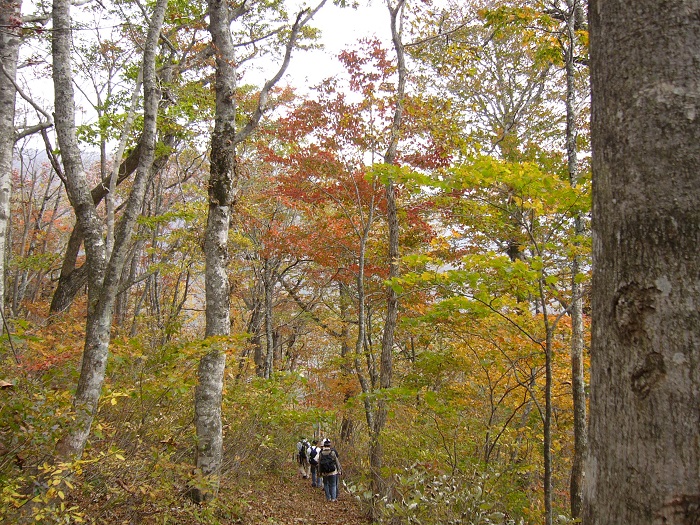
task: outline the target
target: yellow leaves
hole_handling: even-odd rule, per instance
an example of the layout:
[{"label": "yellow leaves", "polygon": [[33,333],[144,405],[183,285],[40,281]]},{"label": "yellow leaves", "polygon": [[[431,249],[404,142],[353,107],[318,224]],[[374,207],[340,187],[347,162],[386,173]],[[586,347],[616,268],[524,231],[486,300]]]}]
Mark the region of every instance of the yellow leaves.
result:
[{"label": "yellow leaves", "polygon": [[420,274],[420,280],[426,282],[430,282],[434,280],[436,274],[435,272],[431,272],[425,271]]},{"label": "yellow leaves", "polygon": [[113,406],[117,405],[119,398],[130,397],[132,390],[129,390],[124,392],[114,391],[109,392],[102,397],[101,403],[106,404]]}]

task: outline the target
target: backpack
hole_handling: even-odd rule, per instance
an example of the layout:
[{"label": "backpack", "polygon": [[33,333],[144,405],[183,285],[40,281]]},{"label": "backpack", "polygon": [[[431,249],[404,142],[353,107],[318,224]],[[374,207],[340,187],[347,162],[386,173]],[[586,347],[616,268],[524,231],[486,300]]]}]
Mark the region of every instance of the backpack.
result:
[{"label": "backpack", "polygon": [[300,463],[304,463],[307,455],[307,452],[306,452],[308,444],[304,442],[302,442],[301,446],[298,453],[298,462]]},{"label": "backpack", "polygon": [[318,463],[318,457],[317,459],[318,452],[318,448],[313,446],[312,446],[309,451],[308,458],[309,456],[309,463],[312,465],[317,465]]},{"label": "backpack", "polygon": [[320,454],[319,466],[319,470],[321,474],[329,474],[336,470],[335,452],[332,449],[329,451],[322,450]]}]

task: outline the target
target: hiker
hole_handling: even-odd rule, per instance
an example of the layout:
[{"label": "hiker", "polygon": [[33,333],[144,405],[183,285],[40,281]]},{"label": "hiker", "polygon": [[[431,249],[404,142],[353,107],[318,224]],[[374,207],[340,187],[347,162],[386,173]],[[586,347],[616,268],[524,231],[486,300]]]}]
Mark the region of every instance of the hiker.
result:
[{"label": "hiker", "polygon": [[309,442],[302,436],[299,441],[296,445],[296,459],[298,463],[299,471],[304,480],[310,478],[310,465],[308,459],[307,451],[309,447]]},{"label": "hiker", "polygon": [[312,487],[316,487],[323,488],[323,479],[320,475],[319,470],[319,455],[322,449],[318,444],[318,440],[313,439],[311,446],[308,449],[308,458],[310,466],[312,483]]},{"label": "hiker", "polygon": [[331,440],[326,438],[323,442],[323,447],[319,455],[319,471],[323,479],[323,483],[325,492],[326,500],[334,502],[337,501],[338,491],[338,478],[342,473],[342,469],[337,452],[331,445]]}]

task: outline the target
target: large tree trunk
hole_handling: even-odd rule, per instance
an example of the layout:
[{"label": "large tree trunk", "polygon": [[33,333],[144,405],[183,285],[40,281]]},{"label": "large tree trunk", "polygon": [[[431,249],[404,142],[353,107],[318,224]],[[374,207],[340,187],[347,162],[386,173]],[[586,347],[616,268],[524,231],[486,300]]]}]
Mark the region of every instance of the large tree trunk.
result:
[{"label": "large tree trunk", "polygon": [[[16,90],[14,84],[16,73],[20,40],[19,33],[21,18],[21,0],[4,0],[1,5],[0,14],[0,25],[3,29],[0,33],[0,62],[2,66],[0,73],[0,309],[4,310],[5,286],[5,251],[10,212],[11,182],[14,141],[15,98]],[[0,335],[3,331],[3,323],[0,321]]]},{"label": "large tree trunk", "polygon": [[[258,105],[250,119],[240,131],[236,131],[236,58],[230,28],[232,21],[245,14],[249,7],[244,1],[233,11],[225,0],[209,0],[209,27],[216,58],[215,85],[215,123],[210,151],[209,205],[205,244],[206,337],[227,336],[230,332],[230,288],[227,271],[228,263],[228,233],[231,211],[234,204],[237,180],[236,165],[236,146],[245,141],[257,127],[267,106],[270,91],[286,71],[300,30],[324,4],[324,0],[313,10],[306,9],[299,14],[289,34],[283,62],[276,75],[265,84],[258,98]],[[190,494],[195,501],[203,501],[218,494],[219,481],[218,477],[222,462],[222,442],[221,405],[225,367],[225,349],[214,343],[209,353],[200,362],[195,400],[195,424],[197,435],[197,468],[209,481],[208,489],[194,488]]]},{"label": "large tree trunk", "polygon": [[143,67],[144,73],[144,142],[135,179],[122,217],[117,228],[112,256],[107,264],[101,224],[83,171],[76,136],[74,117],[74,100],[70,67],[70,48],[71,38],[69,1],[55,0],[53,12],[54,30],[53,34],[54,74],[56,105],[56,128],[65,170],[66,188],[85,240],[89,304],[81,372],[74,400],[75,422],[57,445],[57,457],[61,460],[79,458],[82,454],[96,412],[107,363],[113,307],[118,289],[119,280],[133,229],[142,206],[148,175],[152,166],[155,148],[156,124],[159,91],[155,76],[156,49],[168,0],[157,0],[144,49]]},{"label": "large tree trunk", "polygon": [[589,454],[587,458],[584,516],[586,525],[688,525],[700,523],[700,250],[700,126],[700,98],[698,88],[700,72],[700,0],[680,0],[664,3],[652,0],[591,0],[589,9],[592,87],[592,107],[594,271]]},{"label": "large tree trunk", "polygon": [[[228,3],[223,0],[209,0],[210,30],[216,55],[215,98],[216,110],[210,157],[209,208],[204,250],[205,254],[206,337],[226,336],[230,334],[230,286],[227,271],[229,257],[228,250],[228,234],[231,209],[234,203],[236,180],[235,136],[236,98],[236,76],[234,48],[229,28],[231,17]],[[195,487],[191,494],[194,501],[201,502],[217,495],[219,486],[219,473],[222,463],[223,445],[221,406],[226,357],[225,350],[218,344],[212,344],[209,353],[201,359],[198,371],[198,382],[195,399],[195,424],[197,436],[196,467],[210,480],[209,489]]]}]

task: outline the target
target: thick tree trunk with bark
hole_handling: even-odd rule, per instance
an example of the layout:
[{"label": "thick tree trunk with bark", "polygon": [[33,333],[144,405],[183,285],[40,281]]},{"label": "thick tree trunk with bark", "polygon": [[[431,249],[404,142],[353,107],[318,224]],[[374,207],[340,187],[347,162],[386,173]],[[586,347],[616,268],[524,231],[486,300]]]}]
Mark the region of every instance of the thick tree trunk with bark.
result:
[{"label": "thick tree trunk with bark", "polygon": [[[250,7],[244,1],[234,9],[226,0],[208,0],[209,27],[216,60],[215,83],[215,122],[210,151],[209,205],[207,227],[205,238],[206,337],[225,336],[230,335],[230,284],[228,278],[228,233],[231,211],[235,202],[237,177],[236,168],[236,147],[247,139],[257,127],[267,106],[270,91],[286,71],[300,30],[324,4],[324,0],[312,11],[307,9],[299,13],[288,38],[283,62],[276,75],[263,86],[258,99],[258,106],[241,131],[236,130],[236,96],[237,59],[230,29],[232,21],[244,15]],[[198,382],[195,400],[195,425],[197,433],[197,467],[209,481],[208,487],[196,487],[190,492],[194,501],[203,501],[217,495],[219,484],[218,477],[222,462],[222,442],[221,405],[225,367],[225,349],[213,343],[210,353],[201,360],[198,373]]]},{"label": "thick tree trunk with bark", "polygon": [[587,525],[688,525],[700,523],[700,250],[700,123],[700,0],[680,0],[664,3],[652,0],[591,0],[589,9],[592,93],[594,278],[589,451],[586,466],[584,521]]},{"label": "thick tree trunk with bark", "polygon": [[[209,207],[204,249],[205,253],[206,337],[226,336],[230,334],[230,286],[227,272],[229,256],[228,251],[228,234],[231,209],[234,203],[236,179],[235,151],[236,77],[234,48],[229,26],[232,18],[227,1],[222,0],[209,0],[210,31],[216,55],[215,98],[216,110],[210,157]],[[197,435],[197,448],[196,465],[203,475],[210,478],[209,487],[195,487],[191,494],[194,501],[201,502],[217,495],[219,484],[218,477],[222,461],[222,435],[221,406],[226,357],[224,349],[218,344],[212,344],[209,353],[201,359],[198,371],[198,381],[195,399],[195,424]]]},{"label": "thick tree trunk with bark", "polygon": [[[5,287],[5,251],[10,212],[11,184],[12,166],[14,146],[14,126],[16,90],[14,85],[16,73],[20,40],[19,32],[21,24],[21,0],[3,0],[0,4],[0,25],[3,29],[0,33],[0,62],[2,66],[0,73],[0,308],[4,309]],[[0,321],[0,335],[3,331],[3,323]]]},{"label": "thick tree trunk with bark", "polygon": [[144,49],[144,144],[133,186],[117,229],[112,257],[107,261],[102,228],[83,169],[77,142],[74,118],[74,99],[70,66],[71,31],[70,26],[70,3],[64,0],[55,0],[53,12],[54,31],[53,42],[54,74],[56,109],[56,130],[63,160],[67,191],[85,241],[89,304],[81,372],[74,400],[75,421],[73,425],[57,444],[57,457],[62,460],[81,457],[97,409],[107,362],[113,309],[121,273],[134,226],[143,202],[148,174],[152,166],[155,147],[156,119],[159,91],[155,76],[155,54],[166,7],[168,0],[157,0]]},{"label": "thick tree trunk with bark", "polygon": [[57,444],[57,456],[61,459],[80,457],[92,423],[98,402],[106,364],[106,340],[102,323],[97,322],[96,312],[97,300],[104,277],[105,263],[105,252],[101,232],[101,224],[91,198],[76,136],[74,101],[71,67],[71,53],[70,2],[66,0],[55,0],[53,6],[53,28],[52,47],[56,132],[62,158],[67,193],[86,241],[86,256],[88,260],[89,308],[82,370],[74,402],[75,423]]}]

